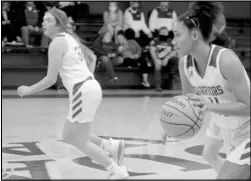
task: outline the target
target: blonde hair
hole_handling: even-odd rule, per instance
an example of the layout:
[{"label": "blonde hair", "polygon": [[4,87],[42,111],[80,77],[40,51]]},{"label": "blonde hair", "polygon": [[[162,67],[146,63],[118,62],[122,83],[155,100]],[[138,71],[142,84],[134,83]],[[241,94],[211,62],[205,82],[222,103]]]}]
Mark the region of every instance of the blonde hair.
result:
[{"label": "blonde hair", "polygon": [[84,44],[84,40],[83,40],[75,33],[73,31],[70,27],[69,24],[68,17],[65,12],[57,8],[54,7],[49,10],[46,12],[51,14],[55,17],[57,25],[61,27],[63,30],[64,31],[72,36],[77,42],[81,48],[83,55],[89,68],[90,69],[91,69],[90,67],[94,57],[95,56],[92,50],[91,50],[86,46]]}]

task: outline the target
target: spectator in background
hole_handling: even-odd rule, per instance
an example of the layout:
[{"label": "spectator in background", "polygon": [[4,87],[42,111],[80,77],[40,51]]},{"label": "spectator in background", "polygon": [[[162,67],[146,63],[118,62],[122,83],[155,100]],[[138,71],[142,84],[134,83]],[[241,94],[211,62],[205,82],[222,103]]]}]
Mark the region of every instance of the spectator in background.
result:
[{"label": "spectator in background", "polygon": [[6,42],[10,42],[14,44],[15,44],[17,40],[17,42],[21,42],[21,38],[19,35],[17,30],[15,29],[17,28],[15,25],[15,11],[12,10],[10,2],[1,2],[2,4],[2,11],[1,15],[2,25],[2,30],[1,37],[4,45]]},{"label": "spectator in background", "polygon": [[51,1],[47,1],[49,2],[43,2],[43,5],[45,9],[45,11],[47,11],[54,7],[57,8],[59,7],[59,2]]},{"label": "spectator in background", "polygon": [[[32,47],[30,44],[30,35],[39,35],[40,39],[40,45],[43,47],[48,47],[49,39],[50,38],[44,35],[42,27],[41,28],[43,13],[42,15],[38,9],[37,9],[35,4],[33,3],[35,2],[25,2],[25,7],[20,7],[20,8],[17,14],[17,23],[20,28],[21,26],[21,31],[22,39],[23,43],[28,47]],[[41,37],[42,35],[42,39]]]},{"label": "spectator in background", "polygon": [[215,45],[223,46],[227,48],[232,48],[233,45],[232,44],[231,39],[227,34],[225,30],[226,26],[226,21],[225,17],[223,13],[220,13],[218,18],[213,27],[214,30],[211,38],[212,40],[212,44],[217,44]]},{"label": "spectator in background", "polygon": [[174,35],[172,31],[173,27],[173,21],[177,20],[177,16],[176,12],[172,9],[168,8],[169,2],[170,1],[165,0],[160,2],[160,6],[154,9],[153,10],[150,16],[149,21],[149,25],[150,29],[154,36],[155,36],[158,34],[160,27],[166,27],[169,31],[169,35],[173,40]]},{"label": "spectator in background", "polygon": [[117,2],[109,2],[108,8],[103,14],[104,25],[102,27],[98,33],[100,34],[104,34],[109,31],[113,35],[115,36],[119,30],[122,30],[123,20],[123,13],[120,9]]},{"label": "spectator in background", "polygon": [[[142,50],[140,46],[134,39],[130,39],[128,40],[125,36],[123,31],[119,31],[117,35],[118,43],[118,51],[124,59],[123,65],[126,66],[131,67],[135,67],[139,66],[142,76],[143,80],[142,81],[142,85],[145,87],[150,87],[150,85],[148,81],[148,75],[149,71],[148,62],[141,56],[142,52]],[[133,30],[131,31],[134,33],[135,33]]]},{"label": "spectator in background", "polygon": [[130,7],[129,8],[125,10],[124,17],[124,30],[130,28],[134,30],[136,39],[137,41],[141,46],[142,47],[148,46],[150,41],[150,38],[152,38],[152,34],[150,30],[147,26],[145,21],[145,17],[143,12],[139,10],[139,2],[135,1],[131,1],[130,3]]},{"label": "spectator in background", "polygon": [[[173,48],[172,44],[172,40],[168,35],[169,33],[167,28],[165,27],[161,27],[159,31],[158,36],[151,41],[150,46],[150,53],[154,63],[155,71],[155,75],[156,91],[160,91],[162,90],[161,86],[162,82],[161,80],[162,78],[161,73],[162,67],[169,67],[169,69],[167,73],[171,75],[173,74],[177,74],[178,64],[178,57],[177,53]],[[169,76],[170,80],[171,76]]]},{"label": "spectator in background", "polygon": [[78,14],[76,7],[77,3],[76,5],[76,2],[72,1],[70,2],[61,2],[59,3],[60,7],[60,9],[64,11],[67,15],[68,16],[68,20],[69,24],[74,31],[76,30],[76,27],[74,26],[72,26],[75,21],[76,23],[77,17],[77,12]]},{"label": "spectator in background", "polygon": [[117,49],[114,41],[113,40],[113,34],[109,31],[104,34],[100,35],[98,39],[95,40],[92,47],[94,51],[97,56],[99,61],[101,61],[101,62],[103,66],[106,70],[111,81],[115,81],[118,80],[118,77],[117,77],[115,72],[113,66],[120,65],[123,63],[123,58],[117,54]]}]

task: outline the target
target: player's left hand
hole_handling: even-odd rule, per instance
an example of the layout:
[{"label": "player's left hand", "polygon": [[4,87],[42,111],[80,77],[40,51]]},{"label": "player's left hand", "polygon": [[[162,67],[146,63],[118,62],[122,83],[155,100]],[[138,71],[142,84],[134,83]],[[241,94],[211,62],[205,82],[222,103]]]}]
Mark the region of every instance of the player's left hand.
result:
[{"label": "player's left hand", "polygon": [[26,96],[31,94],[31,90],[30,86],[19,86],[17,90],[18,95],[21,97]]},{"label": "player's left hand", "polygon": [[199,95],[193,94],[189,94],[185,95],[187,96],[189,100],[193,101],[193,106],[195,106],[201,108],[201,111],[206,112],[204,111],[208,111],[208,108],[207,103],[205,98]]}]

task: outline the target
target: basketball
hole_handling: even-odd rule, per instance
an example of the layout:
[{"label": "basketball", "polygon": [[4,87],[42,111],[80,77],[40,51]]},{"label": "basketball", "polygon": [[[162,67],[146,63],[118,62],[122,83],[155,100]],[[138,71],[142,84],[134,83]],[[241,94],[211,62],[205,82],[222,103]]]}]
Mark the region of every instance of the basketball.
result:
[{"label": "basketball", "polygon": [[161,110],[160,117],[160,121],[165,132],[167,136],[179,139],[187,139],[193,137],[200,129],[202,125],[203,118],[203,114],[200,113],[200,108],[194,107],[191,100],[190,102],[186,96],[180,95],[182,96],[177,96],[165,102],[165,103]]}]

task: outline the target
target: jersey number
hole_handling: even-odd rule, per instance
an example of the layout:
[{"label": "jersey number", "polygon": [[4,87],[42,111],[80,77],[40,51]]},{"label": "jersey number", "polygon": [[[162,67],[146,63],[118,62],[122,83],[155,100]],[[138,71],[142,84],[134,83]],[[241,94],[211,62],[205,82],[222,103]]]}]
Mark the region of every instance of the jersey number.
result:
[{"label": "jersey number", "polygon": [[219,104],[219,101],[217,97],[212,97],[214,98],[208,97],[212,104],[213,103],[214,104],[215,103]]}]

